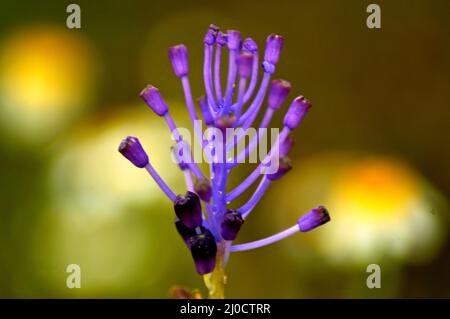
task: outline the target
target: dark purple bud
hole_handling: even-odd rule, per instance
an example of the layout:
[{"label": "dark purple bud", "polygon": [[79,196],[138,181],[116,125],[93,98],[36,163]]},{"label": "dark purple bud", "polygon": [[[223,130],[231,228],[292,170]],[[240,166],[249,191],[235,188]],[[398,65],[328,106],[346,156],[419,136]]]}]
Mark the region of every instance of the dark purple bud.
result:
[{"label": "dark purple bud", "polygon": [[280,157],[287,156],[289,152],[294,145],[295,144],[295,140],[292,134],[288,134],[288,136],[284,139],[282,143],[280,143],[279,150],[279,155]]},{"label": "dark purple bud", "polygon": [[269,91],[268,100],[268,106],[273,109],[276,110],[280,108],[286,99],[289,93],[291,88],[291,84],[287,81],[280,79],[276,80],[272,80]]},{"label": "dark purple bud", "polygon": [[258,52],[258,48],[256,42],[251,38],[246,38],[244,41],[243,46],[243,50],[250,53],[254,54]]},{"label": "dark purple bud", "polygon": [[185,195],[178,195],[175,200],[174,205],[175,212],[177,216],[184,225],[189,228],[194,228],[200,226],[202,223],[202,213],[200,201],[198,195],[192,192],[188,191]]},{"label": "dark purple bud", "polygon": [[252,53],[244,52],[238,56],[237,61],[239,74],[241,78],[246,78],[250,77],[252,69],[253,57]]},{"label": "dark purple bud", "polygon": [[233,30],[228,30],[227,35],[227,43],[229,50],[240,50],[241,46],[241,35],[239,31]]},{"label": "dark purple bud", "polygon": [[216,42],[218,45],[223,47],[224,46],[227,44],[227,34],[224,34],[224,33],[220,31],[217,33]]},{"label": "dark purple bud", "polygon": [[133,164],[138,167],[141,168],[145,167],[149,162],[148,156],[144,150],[137,137],[129,136],[122,140],[117,150]]},{"label": "dark purple bud", "polygon": [[173,69],[177,77],[181,78],[182,77],[187,75],[188,73],[188,51],[186,47],[182,44],[169,48],[169,58],[171,61]]},{"label": "dark purple bud", "polygon": [[311,103],[302,96],[300,96],[295,99],[294,100],[290,106],[284,118],[284,125],[290,129],[292,130],[296,128],[299,124],[306,113],[312,105],[311,104]]},{"label": "dark purple bud", "polygon": [[298,224],[301,232],[307,232],[317,227],[330,221],[330,216],[328,210],[323,206],[319,206],[315,208],[314,208],[310,211],[304,215],[298,220]]},{"label": "dark purple bud", "polygon": [[216,26],[212,24],[209,27],[207,32],[204,38],[204,43],[207,45],[213,45],[215,42],[216,37],[219,30],[220,29]]},{"label": "dark purple bud", "polygon": [[211,185],[209,181],[209,180],[202,178],[196,180],[194,187],[195,192],[197,193],[201,200],[206,201],[204,202],[209,202],[211,198]]},{"label": "dark purple bud", "polygon": [[229,114],[231,115],[223,115],[216,119],[215,122],[215,126],[220,129],[224,131],[228,128],[232,128],[236,121],[236,118],[234,114]]},{"label": "dark purple bud", "polygon": [[168,107],[167,105],[160,94],[158,89],[151,85],[149,85],[141,91],[140,96],[146,103],[156,114],[160,116],[164,116],[168,111]]},{"label": "dark purple bud", "polygon": [[190,240],[191,253],[194,260],[197,273],[201,275],[209,273],[213,271],[215,267],[216,263],[217,245],[214,237],[209,230],[205,229],[203,233],[192,236]]},{"label": "dark purple bud", "polygon": [[229,210],[224,214],[223,219],[221,225],[221,233],[222,237],[226,240],[234,240],[236,237],[241,227],[244,222],[244,220],[239,212],[234,210]]},{"label": "dark purple bud", "polygon": [[214,120],[209,107],[208,104],[207,98],[205,96],[201,96],[197,101],[198,104],[202,114],[203,118],[204,121],[207,126],[210,126],[214,124]]},{"label": "dark purple bud", "polygon": [[283,37],[279,35],[274,34],[270,34],[267,39],[265,54],[264,60],[270,63],[275,65],[278,62],[283,45]]},{"label": "dark purple bud", "polygon": [[187,159],[185,152],[189,152],[189,150],[185,149],[185,144],[183,143],[177,143],[171,146],[171,148],[172,154],[174,159],[178,165],[181,170],[185,170],[188,168]]},{"label": "dark purple bud", "polygon": [[275,173],[267,174],[267,178],[272,181],[278,180],[279,179],[292,169],[292,163],[289,157],[285,156],[281,156],[279,159],[278,167],[276,172]]},{"label": "dark purple bud", "polygon": [[[175,222],[175,226],[177,230],[177,231],[182,238],[186,245],[190,248],[191,243],[190,240],[193,236],[197,235],[197,229],[199,228],[189,228],[184,225],[180,220],[176,220]],[[205,227],[201,226],[199,226],[201,233],[205,233]]]}]

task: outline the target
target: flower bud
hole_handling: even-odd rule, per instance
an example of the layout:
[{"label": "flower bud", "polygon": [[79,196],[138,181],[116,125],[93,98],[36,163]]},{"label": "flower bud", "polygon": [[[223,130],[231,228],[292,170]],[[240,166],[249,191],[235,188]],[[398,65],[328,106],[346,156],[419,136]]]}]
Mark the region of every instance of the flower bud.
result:
[{"label": "flower bud", "polygon": [[278,62],[283,45],[283,37],[279,35],[274,34],[270,34],[267,39],[265,54],[264,60],[270,63],[275,65]]},{"label": "flower bud", "polygon": [[211,187],[210,183],[207,179],[203,178],[200,178],[196,180],[194,187],[195,192],[197,193],[201,200],[206,201],[204,202],[209,202],[211,198]]},{"label": "flower bud", "polygon": [[241,35],[239,31],[233,30],[228,30],[227,35],[227,43],[229,50],[235,50],[239,51],[241,47]]},{"label": "flower bud", "polygon": [[187,75],[188,73],[188,51],[186,47],[182,44],[171,47],[169,50],[169,58],[171,61],[173,69],[177,77],[181,78],[182,77]]},{"label": "flower bud", "polygon": [[204,39],[204,43],[207,45],[213,45],[215,42],[216,37],[219,30],[218,27],[212,24],[211,24],[208,29],[207,33],[205,35]]},{"label": "flower bud", "polygon": [[302,96],[300,96],[295,99],[294,100],[288,110],[284,118],[284,125],[290,129],[292,130],[296,128],[299,124],[306,113],[312,105],[311,104],[311,103]]},{"label": "flower bud", "polygon": [[222,237],[226,240],[234,240],[236,237],[241,227],[244,222],[244,220],[240,212],[233,210],[229,210],[224,214],[223,219],[221,225],[221,233]]},{"label": "flower bud", "polygon": [[177,216],[184,225],[189,228],[194,228],[202,225],[202,213],[200,201],[198,195],[192,192],[188,191],[185,195],[178,195],[174,202],[174,206],[175,212]]},{"label": "flower bud", "polygon": [[252,69],[253,57],[252,53],[244,52],[237,57],[237,61],[239,74],[241,78],[246,78],[250,77]]},{"label": "flower bud", "polygon": [[191,253],[194,260],[197,273],[201,275],[209,273],[213,271],[215,267],[216,263],[217,245],[214,237],[210,231],[205,228],[203,233],[192,236],[190,240]]},{"label": "flower bud", "polygon": [[330,216],[328,210],[323,206],[317,206],[319,207],[314,208],[306,214],[299,218],[298,222],[297,222],[301,232],[307,232],[317,227],[330,221]]},{"label": "flower bud", "polygon": [[287,81],[279,79],[280,80],[273,80],[271,83],[269,91],[268,100],[268,106],[273,109],[276,110],[280,108],[284,102],[289,93],[291,88],[291,84]]},{"label": "flower bud", "polygon": [[137,137],[129,136],[122,140],[117,150],[133,164],[138,167],[141,168],[145,167],[149,162],[148,156],[144,150]]},{"label": "flower bud", "polygon": [[266,175],[269,180],[274,181],[279,179],[292,169],[292,163],[289,157],[285,156],[281,156],[279,159],[278,168],[276,172],[274,173],[268,174]]},{"label": "flower bud", "polygon": [[258,52],[258,48],[256,42],[251,38],[246,38],[244,41],[243,46],[243,50],[250,53],[254,54]]},{"label": "flower bud", "polygon": [[224,32],[219,31],[216,38],[216,44],[218,44],[218,45],[223,47],[224,46],[227,44],[227,34],[222,33]]},{"label": "flower bud", "polygon": [[151,85],[149,85],[141,91],[140,96],[146,103],[156,114],[160,116],[164,116],[168,111],[168,107],[167,105],[161,96],[158,89]]}]

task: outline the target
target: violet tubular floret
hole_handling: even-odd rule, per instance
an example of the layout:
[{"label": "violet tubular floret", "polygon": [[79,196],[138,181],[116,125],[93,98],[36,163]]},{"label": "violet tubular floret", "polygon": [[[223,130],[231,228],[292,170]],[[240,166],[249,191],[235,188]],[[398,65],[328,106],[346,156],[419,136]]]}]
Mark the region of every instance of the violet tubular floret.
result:
[{"label": "violet tubular floret", "polygon": [[158,116],[162,116],[166,115],[168,111],[168,107],[167,105],[160,94],[159,90],[155,87],[151,85],[149,85],[141,91],[140,96],[145,102]]},{"label": "violet tubular floret", "polygon": [[192,229],[202,225],[202,213],[200,201],[198,195],[192,192],[188,191],[185,195],[178,195],[174,202],[174,209],[177,216],[183,224],[187,227]]},{"label": "violet tubular floret", "polygon": [[298,225],[301,232],[307,232],[320,226],[330,221],[330,216],[328,210],[323,206],[318,206],[310,211],[306,214],[301,217],[298,221]]},{"label": "violet tubular floret", "polygon": [[173,69],[176,76],[180,78],[187,75],[188,73],[188,51],[186,47],[182,44],[171,47],[169,50],[169,58],[172,64]]},{"label": "violet tubular floret", "polygon": [[208,229],[204,229],[204,231],[191,237],[189,245],[191,250],[191,254],[194,260],[195,265],[197,273],[201,275],[207,274],[212,272],[216,265],[217,246],[215,238],[212,234]]},{"label": "violet tubular floret", "polygon": [[149,163],[149,159],[140,142],[138,138],[131,136],[129,136],[123,139],[118,148],[118,151],[125,157],[134,165],[139,168],[143,168]]},{"label": "violet tubular floret", "polygon": [[270,85],[267,104],[268,104],[268,107],[273,108],[271,109],[277,110],[282,106],[286,99],[291,89],[291,84],[287,81],[280,79],[276,79],[278,80],[273,80]]},{"label": "violet tubular floret", "polygon": [[311,103],[302,96],[298,96],[300,97],[295,98],[291,105],[290,106],[284,118],[283,122],[285,126],[292,130],[296,128],[300,123],[303,118],[311,107]]},{"label": "violet tubular floret", "polygon": [[239,212],[235,210],[229,210],[224,214],[223,219],[221,225],[221,235],[224,239],[229,241],[237,239],[236,238],[238,233],[241,228],[241,227],[244,222],[244,220],[240,212]]}]

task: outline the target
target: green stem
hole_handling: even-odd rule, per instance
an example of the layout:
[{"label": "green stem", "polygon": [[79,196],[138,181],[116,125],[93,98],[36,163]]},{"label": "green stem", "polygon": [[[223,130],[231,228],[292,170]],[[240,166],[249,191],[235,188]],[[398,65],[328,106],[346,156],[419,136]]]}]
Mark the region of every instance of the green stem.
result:
[{"label": "green stem", "polygon": [[218,247],[218,251],[216,263],[216,266],[212,273],[207,274],[203,276],[204,281],[206,286],[208,290],[208,294],[210,299],[225,299],[224,289],[225,290],[226,279],[225,270],[223,266],[224,244],[220,243]]}]

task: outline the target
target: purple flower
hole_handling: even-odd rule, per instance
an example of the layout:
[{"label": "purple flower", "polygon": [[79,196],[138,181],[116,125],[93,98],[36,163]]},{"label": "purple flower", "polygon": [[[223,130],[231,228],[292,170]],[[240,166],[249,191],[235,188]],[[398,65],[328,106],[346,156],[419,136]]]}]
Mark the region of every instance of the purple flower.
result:
[{"label": "purple flower", "polygon": [[177,216],[183,224],[187,227],[192,229],[201,226],[202,222],[202,212],[200,202],[198,195],[192,192],[188,191],[185,195],[178,195],[174,203],[174,209]]},{"label": "purple flower", "polygon": [[244,222],[244,220],[240,212],[233,210],[228,210],[224,215],[221,225],[221,233],[222,237],[226,240],[233,240],[236,238],[239,231],[241,227]]},{"label": "purple flower", "polygon": [[321,225],[330,221],[330,216],[327,209],[323,206],[318,206],[306,214],[301,217],[298,221],[298,225],[300,229],[301,232],[307,232]]},{"label": "purple flower", "polygon": [[121,154],[128,159],[131,163],[140,168],[145,167],[149,162],[148,156],[144,150],[137,137],[129,136],[121,141],[118,149]]},{"label": "purple flower", "polygon": [[180,78],[187,75],[188,73],[188,51],[186,47],[184,45],[180,44],[172,47],[169,50],[169,58],[172,62],[172,66],[176,76]]},{"label": "purple flower", "polygon": [[[203,39],[204,58],[203,71],[205,95],[197,100],[198,107],[195,106],[188,75],[188,50],[183,44],[169,48],[169,57],[175,74],[181,81],[188,113],[193,124],[198,120],[198,109],[207,127],[225,133],[227,128],[239,128],[231,137],[223,134],[215,139],[212,148],[200,126],[194,124],[194,133],[210,163],[209,177],[205,175],[193,159],[189,143],[184,140],[170,113],[169,108],[156,88],[150,85],[141,92],[141,97],[157,115],[164,118],[176,144],[172,146],[173,157],[185,177],[187,194],[177,196],[158,174],[149,161],[148,157],[136,137],[128,137],[119,145],[119,151],[137,167],[144,167],[173,204],[175,213],[175,224],[177,231],[191,252],[196,270],[199,274],[221,275],[231,253],[266,246],[296,233],[309,231],[329,221],[328,211],[321,205],[300,218],[295,225],[281,232],[257,241],[236,245],[231,244],[238,235],[244,222],[273,182],[281,178],[292,168],[292,162],[287,156],[293,145],[293,132],[312,105],[302,96],[295,98],[284,116],[283,127],[271,149],[252,173],[233,189],[227,192],[228,175],[240,163],[246,160],[261,140],[259,133],[239,154],[229,156],[229,151],[234,149],[252,126],[261,129],[269,128],[274,113],[280,110],[291,90],[291,84],[284,80],[272,80],[283,46],[283,37],[273,34],[267,38],[264,54],[261,62],[256,42],[248,37],[243,42],[240,31],[230,30],[225,34],[214,25],[210,25]],[[234,200],[252,186],[259,178],[259,183],[251,197],[240,207],[236,207]],[[228,54],[226,83],[223,83],[221,61],[226,50]],[[263,109],[262,120],[258,126],[253,123]],[[211,290],[211,296],[218,296],[219,287]],[[278,163],[269,173],[267,163]]]}]

